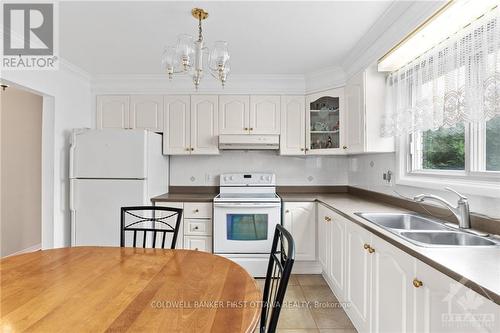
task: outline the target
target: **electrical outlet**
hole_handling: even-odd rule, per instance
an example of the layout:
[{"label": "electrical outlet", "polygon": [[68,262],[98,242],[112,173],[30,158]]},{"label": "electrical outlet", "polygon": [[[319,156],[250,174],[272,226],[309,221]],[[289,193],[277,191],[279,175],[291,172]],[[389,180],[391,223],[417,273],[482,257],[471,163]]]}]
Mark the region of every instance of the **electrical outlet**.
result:
[{"label": "electrical outlet", "polygon": [[393,174],[391,170],[387,170],[389,171],[383,173],[383,180],[384,180],[386,184],[391,184],[392,178],[392,176]]}]

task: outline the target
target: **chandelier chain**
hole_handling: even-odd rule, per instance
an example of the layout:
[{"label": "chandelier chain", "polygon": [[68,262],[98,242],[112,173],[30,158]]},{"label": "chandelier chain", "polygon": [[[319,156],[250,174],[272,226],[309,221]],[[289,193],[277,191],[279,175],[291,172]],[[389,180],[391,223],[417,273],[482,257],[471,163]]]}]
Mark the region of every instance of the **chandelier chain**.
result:
[{"label": "chandelier chain", "polygon": [[198,41],[201,41],[199,42],[203,41],[202,30],[202,20],[200,16],[199,21],[198,28],[199,32]]}]

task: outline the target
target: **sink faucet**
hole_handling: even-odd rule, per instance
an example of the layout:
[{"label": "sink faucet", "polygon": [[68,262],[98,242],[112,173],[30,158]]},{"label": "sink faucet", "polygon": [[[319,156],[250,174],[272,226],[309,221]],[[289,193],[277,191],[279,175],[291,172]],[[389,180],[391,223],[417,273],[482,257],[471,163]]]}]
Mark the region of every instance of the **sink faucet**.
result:
[{"label": "sink faucet", "polygon": [[467,198],[456,191],[448,187],[445,188],[445,189],[454,193],[457,194],[459,198],[456,207],[451,204],[444,199],[438,196],[430,194],[421,194],[414,197],[413,199],[418,202],[422,202],[425,200],[433,200],[438,202],[442,204],[448,208],[456,217],[458,221],[459,228],[464,229],[471,229],[470,220],[470,213],[469,206]]}]

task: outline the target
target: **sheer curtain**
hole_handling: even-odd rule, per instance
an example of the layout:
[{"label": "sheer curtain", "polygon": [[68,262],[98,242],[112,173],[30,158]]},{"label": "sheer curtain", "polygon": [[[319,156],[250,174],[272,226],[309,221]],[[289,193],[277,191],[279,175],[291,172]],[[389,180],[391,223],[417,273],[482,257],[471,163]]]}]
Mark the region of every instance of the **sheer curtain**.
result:
[{"label": "sheer curtain", "polygon": [[424,54],[388,76],[387,85],[386,108],[381,132],[384,136],[405,135],[416,131],[452,127],[459,123],[484,122],[500,114],[500,10],[496,8]]}]

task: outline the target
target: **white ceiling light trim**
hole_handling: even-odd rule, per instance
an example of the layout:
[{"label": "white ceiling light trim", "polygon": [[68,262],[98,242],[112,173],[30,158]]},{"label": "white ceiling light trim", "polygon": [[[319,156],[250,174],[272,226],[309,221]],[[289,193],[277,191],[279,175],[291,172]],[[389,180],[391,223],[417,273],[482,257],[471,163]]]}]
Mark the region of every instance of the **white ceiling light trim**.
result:
[{"label": "white ceiling light trim", "polygon": [[[230,70],[229,61],[230,57],[226,41],[216,41],[210,53],[207,47],[204,46],[202,26],[202,21],[208,17],[208,12],[200,8],[194,8],[191,12],[193,17],[198,20],[198,39],[196,40],[192,36],[185,34],[179,35],[176,46],[167,46],[162,57],[162,67],[167,71],[170,80],[174,74],[189,74],[192,78],[197,91],[204,72],[204,68],[208,68],[209,72],[217,79],[221,82],[223,88]],[[208,66],[206,62],[207,53],[209,53],[208,62]]]},{"label": "white ceiling light trim", "polygon": [[420,26],[412,33],[380,59],[378,66],[378,71],[394,71],[402,67],[442,42],[462,29],[476,19],[500,4],[500,0],[457,0],[449,2],[434,15]]}]

